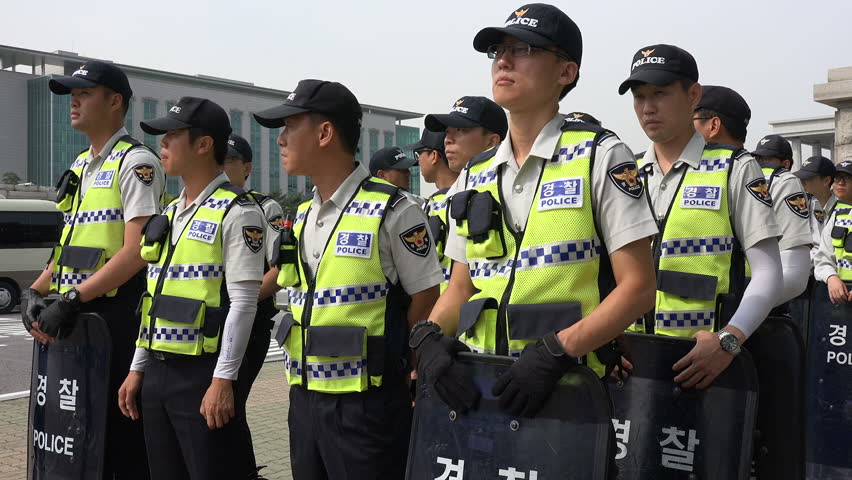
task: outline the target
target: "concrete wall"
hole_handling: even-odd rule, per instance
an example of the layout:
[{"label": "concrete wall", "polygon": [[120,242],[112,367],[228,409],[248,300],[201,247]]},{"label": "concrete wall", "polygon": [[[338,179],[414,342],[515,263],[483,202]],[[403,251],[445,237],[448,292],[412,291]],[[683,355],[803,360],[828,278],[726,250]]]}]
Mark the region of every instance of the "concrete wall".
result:
[{"label": "concrete wall", "polygon": [[0,184],[0,198],[11,199],[34,199],[55,201],[56,191],[54,187],[43,187],[31,185],[18,185]]},{"label": "concrete wall", "polygon": [[[25,74],[0,70],[0,124],[0,167],[0,176],[4,173],[9,171],[17,173],[23,181],[27,181],[27,133],[28,125],[27,80],[32,76]],[[0,185],[0,190],[5,186]]]}]

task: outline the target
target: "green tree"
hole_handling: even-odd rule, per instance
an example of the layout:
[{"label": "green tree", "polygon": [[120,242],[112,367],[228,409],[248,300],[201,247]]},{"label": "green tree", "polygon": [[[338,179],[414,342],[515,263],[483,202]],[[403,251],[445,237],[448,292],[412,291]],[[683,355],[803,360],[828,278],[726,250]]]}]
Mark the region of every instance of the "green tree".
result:
[{"label": "green tree", "polygon": [[280,190],[276,190],[268,195],[281,205],[285,217],[289,215],[291,218],[295,218],[298,206],[303,201],[304,194],[296,192],[285,194]]},{"label": "green tree", "polygon": [[2,184],[9,184],[16,185],[22,182],[22,180],[18,174],[14,172],[8,171],[10,172],[5,172],[2,176]]}]

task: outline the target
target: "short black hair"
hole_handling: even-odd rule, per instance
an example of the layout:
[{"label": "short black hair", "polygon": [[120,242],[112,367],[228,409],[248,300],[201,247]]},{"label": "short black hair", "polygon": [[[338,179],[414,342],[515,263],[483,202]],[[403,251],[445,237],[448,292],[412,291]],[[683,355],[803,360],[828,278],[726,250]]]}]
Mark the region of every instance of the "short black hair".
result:
[{"label": "short black hair", "polygon": [[110,88],[105,86],[104,88],[107,96],[114,94],[119,94],[122,98],[123,116],[126,116],[129,110],[129,108],[131,97],[115,91]]},{"label": "short black hair", "polygon": [[336,134],[339,134],[345,151],[350,154],[355,155],[357,150],[360,139],[360,128],[344,128],[342,123],[334,118],[321,113],[311,112],[310,115],[316,125],[317,124],[325,122],[329,122],[334,126]]},{"label": "short black hair", "polygon": [[199,137],[208,136],[213,139],[214,155],[217,165],[224,165],[228,150],[228,143],[229,133],[214,132],[204,128],[192,127],[188,129],[189,131],[189,138],[190,144],[194,143]]},{"label": "short black hair", "polygon": [[713,110],[705,108],[699,108],[694,111],[702,117],[718,117],[728,133],[736,139],[744,143],[746,141],[747,131],[747,127],[741,125],[737,125],[730,117]]}]

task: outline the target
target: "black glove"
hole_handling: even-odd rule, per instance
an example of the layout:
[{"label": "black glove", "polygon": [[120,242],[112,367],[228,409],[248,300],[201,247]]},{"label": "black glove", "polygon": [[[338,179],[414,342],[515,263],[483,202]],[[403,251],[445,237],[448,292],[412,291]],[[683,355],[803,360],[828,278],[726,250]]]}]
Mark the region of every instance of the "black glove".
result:
[{"label": "black glove", "polygon": [[22,322],[28,333],[32,328],[32,323],[37,322],[41,311],[46,308],[46,304],[42,296],[36,289],[28,288],[22,292],[20,305],[21,311]]},{"label": "black glove", "polygon": [[56,337],[60,328],[68,327],[74,324],[79,311],[79,307],[70,302],[63,300],[57,300],[41,312],[37,320],[39,324],[39,329],[50,337]]},{"label": "black glove", "polygon": [[543,338],[534,343],[526,345],[519,359],[511,366],[509,370],[499,377],[492,389],[492,394],[499,397],[499,405],[502,410],[512,415],[528,417],[534,416],[546,402],[558,381],[571,365],[577,365],[576,359],[566,354],[555,336],[555,332],[551,332]]},{"label": "black glove", "polygon": [[418,378],[425,379],[429,387],[452,409],[463,414],[475,406],[480,397],[480,393],[470,378],[465,376],[461,366],[455,363],[456,353],[469,351],[468,347],[461,342],[454,338],[442,335],[439,329],[428,331],[429,327],[421,327],[412,329],[410,345],[414,348],[417,359]]}]

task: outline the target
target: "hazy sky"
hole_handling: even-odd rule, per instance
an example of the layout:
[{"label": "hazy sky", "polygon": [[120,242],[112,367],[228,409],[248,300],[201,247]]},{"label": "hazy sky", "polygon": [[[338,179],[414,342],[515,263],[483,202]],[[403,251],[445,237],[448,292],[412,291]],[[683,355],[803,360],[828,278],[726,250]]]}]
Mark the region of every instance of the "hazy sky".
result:
[{"label": "hazy sky", "polygon": [[[346,84],[363,103],[427,113],[446,112],[457,97],[464,95],[490,95],[490,60],[472,49],[472,38],[481,27],[501,25],[509,13],[521,5],[519,1],[325,1],[303,2],[245,0],[196,2],[148,0],[141,2],[100,2],[16,1],[4,6],[4,21],[0,33],[0,43],[50,52],[59,49],[117,62],[189,74],[198,73],[252,82],[260,86],[291,90],[302,77],[335,80]],[[691,52],[698,62],[701,83],[726,85],[743,94],[754,112],[746,146],[751,148],[760,137],[770,131],[769,120],[833,114],[832,108],[813,102],[813,84],[825,82],[828,68],[852,65],[851,1],[727,1],[701,2],[679,0],[654,2],[563,1],[555,3],[580,26],[585,43],[579,86],[563,100],[561,111],[582,110],[593,114],[638,152],[649,144],[636,121],[629,95],[619,97],[616,87],[627,76],[633,53],[640,47],[656,43],[673,43]],[[422,121],[406,122],[422,128]]]}]

